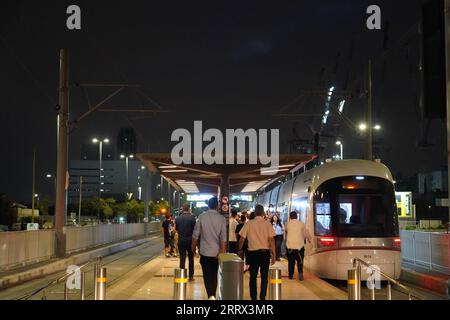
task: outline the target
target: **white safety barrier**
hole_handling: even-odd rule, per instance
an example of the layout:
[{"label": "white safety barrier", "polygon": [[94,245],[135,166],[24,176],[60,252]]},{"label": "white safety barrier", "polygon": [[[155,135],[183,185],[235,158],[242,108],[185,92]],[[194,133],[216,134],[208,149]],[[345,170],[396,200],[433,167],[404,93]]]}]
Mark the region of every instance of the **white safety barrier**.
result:
[{"label": "white safety barrier", "polygon": [[450,275],[450,235],[447,233],[400,230],[401,241],[402,261],[445,274]]},{"label": "white safety barrier", "polygon": [[[0,232],[0,270],[7,270],[12,268],[50,259],[55,256],[55,230],[37,230],[35,231],[26,231],[4,232]],[[134,224],[100,224],[95,226],[73,227],[66,227],[66,253],[71,253],[110,243],[126,240],[144,234],[144,223],[136,223]],[[159,232],[161,228],[161,222],[149,222],[149,233]]]}]

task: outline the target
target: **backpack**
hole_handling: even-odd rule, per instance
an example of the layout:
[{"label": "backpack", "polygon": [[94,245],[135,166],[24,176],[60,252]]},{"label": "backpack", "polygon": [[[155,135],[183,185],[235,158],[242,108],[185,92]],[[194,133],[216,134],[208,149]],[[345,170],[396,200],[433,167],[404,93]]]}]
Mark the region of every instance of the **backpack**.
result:
[{"label": "backpack", "polygon": [[168,231],[169,237],[174,237],[175,233],[175,229],[173,223],[169,223],[168,227]]}]

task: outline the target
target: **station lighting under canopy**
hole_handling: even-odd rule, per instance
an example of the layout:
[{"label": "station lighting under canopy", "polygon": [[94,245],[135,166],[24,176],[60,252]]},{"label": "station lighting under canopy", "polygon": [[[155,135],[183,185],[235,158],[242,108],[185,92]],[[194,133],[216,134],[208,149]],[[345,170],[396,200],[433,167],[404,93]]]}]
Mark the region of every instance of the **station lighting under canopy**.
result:
[{"label": "station lighting under canopy", "polygon": [[223,165],[217,164],[212,165],[202,164],[189,164],[173,165],[170,154],[160,154],[143,153],[135,155],[150,171],[159,174],[175,188],[175,190],[188,194],[217,194],[219,188],[222,182],[223,177],[229,176],[230,194],[245,193],[253,193],[263,188],[281,177],[296,171],[316,158],[316,155],[280,155],[278,170],[257,164],[248,164],[249,161],[245,161],[246,164]]}]

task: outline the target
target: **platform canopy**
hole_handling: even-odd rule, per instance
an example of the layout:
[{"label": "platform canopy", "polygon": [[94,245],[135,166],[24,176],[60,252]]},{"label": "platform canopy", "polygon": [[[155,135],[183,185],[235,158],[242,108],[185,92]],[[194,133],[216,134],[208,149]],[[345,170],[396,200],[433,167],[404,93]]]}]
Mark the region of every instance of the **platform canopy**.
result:
[{"label": "platform canopy", "polygon": [[275,174],[269,175],[261,175],[261,169],[268,171],[267,167],[260,164],[249,164],[245,161],[246,164],[222,165],[191,164],[173,165],[170,154],[163,154],[141,153],[136,156],[149,170],[162,176],[177,190],[188,194],[199,193],[217,193],[218,189],[221,184],[224,177],[228,178],[230,190],[230,194],[245,193],[253,193],[263,188],[282,176],[284,176],[301,168],[317,157],[316,155],[280,155],[279,160],[279,168],[278,172],[266,172]]}]

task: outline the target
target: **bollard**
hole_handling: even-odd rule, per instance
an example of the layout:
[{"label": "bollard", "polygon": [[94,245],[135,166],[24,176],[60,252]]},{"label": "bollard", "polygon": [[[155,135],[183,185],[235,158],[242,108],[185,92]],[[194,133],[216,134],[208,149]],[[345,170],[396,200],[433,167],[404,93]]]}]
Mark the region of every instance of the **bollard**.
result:
[{"label": "bollard", "polygon": [[97,279],[96,283],[97,282],[98,283],[97,288],[98,290],[97,295],[97,299],[95,300],[105,300],[106,298],[106,283],[107,279],[106,268],[100,268],[99,271]]},{"label": "bollard", "polygon": [[86,274],[87,273],[83,272],[81,274],[81,289],[80,287],[81,295],[81,300],[85,300],[85,286],[86,288],[85,283]]},{"label": "bollard", "polygon": [[98,257],[97,258],[97,263],[94,264],[94,300],[98,300],[98,295],[97,297],[98,291],[98,286],[97,279],[99,276],[99,270],[101,267],[102,261],[102,257],[100,256]]},{"label": "bollard", "polygon": [[387,286],[387,300],[392,300],[392,289],[390,281],[388,281]]},{"label": "bollard", "polygon": [[282,276],[281,269],[279,268],[272,268],[270,269],[269,270],[269,296],[270,300],[280,300],[282,299],[281,290],[282,280]]},{"label": "bollard", "polygon": [[176,300],[186,300],[187,275],[186,269],[180,269],[178,268],[174,270],[174,284],[173,299]]},{"label": "bollard", "polygon": [[371,290],[370,288],[371,296],[371,300],[376,300],[375,295],[375,282],[374,273],[375,273],[374,270],[371,274]]},{"label": "bollard", "polygon": [[64,287],[64,300],[69,300],[69,288],[68,290],[67,282],[65,282]]},{"label": "bollard", "polygon": [[218,285],[218,300],[243,300],[243,278],[244,262],[238,255],[234,254],[225,253],[219,255]]},{"label": "bollard", "polygon": [[361,275],[360,273],[360,269],[356,268],[358,269],[349,269],[348,272],[348,299],[351,300],[361,300],[361,283],[360,279]]}]

